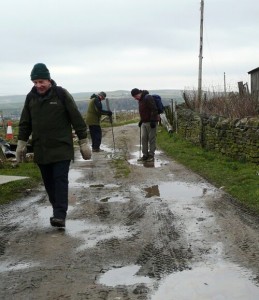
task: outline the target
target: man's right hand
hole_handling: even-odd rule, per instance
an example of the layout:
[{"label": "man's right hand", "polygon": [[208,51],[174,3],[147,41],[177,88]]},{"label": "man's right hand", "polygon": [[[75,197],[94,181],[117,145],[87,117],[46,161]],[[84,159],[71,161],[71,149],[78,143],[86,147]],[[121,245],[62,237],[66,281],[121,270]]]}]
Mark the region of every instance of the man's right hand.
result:
[{"label": "man's right hand", "polygon": [[138,124],[139,128],[140,126],[141,128],[142,122],[141,120]]},{"label": "man's right hand", "polygon": [[18,163],[24,162],[26,160],[27,146],[27,142],[20,140],[18,140],[16,151],[16,159]]}]

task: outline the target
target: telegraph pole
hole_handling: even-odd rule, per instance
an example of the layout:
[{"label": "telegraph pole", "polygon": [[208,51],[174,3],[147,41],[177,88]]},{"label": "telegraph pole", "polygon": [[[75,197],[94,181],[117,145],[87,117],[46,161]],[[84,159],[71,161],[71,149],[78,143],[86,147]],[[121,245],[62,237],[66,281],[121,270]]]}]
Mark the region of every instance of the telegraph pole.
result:
[{"label": "telegraph pole", "polygon": [[202,112],[202,68],[203,50],[203,23],[204,5],[204,0],[201,0],[201,5],[200,9],[201,13],[200,18],[200,38],[199,57],[199,68],[198,85],[198,101],[200,113]]},{"label": "telegraph pole", "polygon": [[226,98],[226,76],[224,71],[224,95]]}]

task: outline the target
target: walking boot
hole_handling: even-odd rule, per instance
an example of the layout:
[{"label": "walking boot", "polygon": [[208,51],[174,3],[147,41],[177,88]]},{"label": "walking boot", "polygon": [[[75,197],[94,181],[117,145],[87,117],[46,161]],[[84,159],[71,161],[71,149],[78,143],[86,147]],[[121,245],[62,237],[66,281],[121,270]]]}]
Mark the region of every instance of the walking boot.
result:
[{"label": "walking boot", "polygon": [[50,217],[50,224],[54,227],[65,227],[65,219],[58,218],[52,217]]}]

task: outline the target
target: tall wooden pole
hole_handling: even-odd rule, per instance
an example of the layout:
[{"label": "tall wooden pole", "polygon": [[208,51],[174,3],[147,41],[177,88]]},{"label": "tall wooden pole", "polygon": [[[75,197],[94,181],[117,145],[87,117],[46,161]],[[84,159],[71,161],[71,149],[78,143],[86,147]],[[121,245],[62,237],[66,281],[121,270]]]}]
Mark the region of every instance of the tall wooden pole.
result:
[{"label": "tall wooden pole", "polygon": [[201,0],[201,6],[200,11],[201,9],[200,20],[200,39],[199,56],[199,68],[198,85],[198,101],[199,105],[200,113],[202,112],[202,68],[203,50],[203,23],[204,5],[204,0]]},{"label": "tall wooden pole", "polygon": [[224,71],[224,95],[226,98],[226,76]]}]

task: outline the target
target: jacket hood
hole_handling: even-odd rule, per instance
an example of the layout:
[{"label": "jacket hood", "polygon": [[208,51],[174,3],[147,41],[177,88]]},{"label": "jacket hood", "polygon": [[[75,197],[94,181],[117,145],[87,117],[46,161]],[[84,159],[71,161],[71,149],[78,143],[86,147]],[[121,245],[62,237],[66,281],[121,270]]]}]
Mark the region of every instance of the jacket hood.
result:
[{"label": "jacket hood", "polygon": [[142,91],[141,99],[143,99],[145,96],[149,94],[149,91],[145,90]]}]

